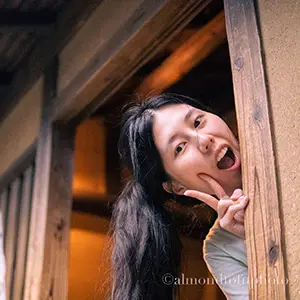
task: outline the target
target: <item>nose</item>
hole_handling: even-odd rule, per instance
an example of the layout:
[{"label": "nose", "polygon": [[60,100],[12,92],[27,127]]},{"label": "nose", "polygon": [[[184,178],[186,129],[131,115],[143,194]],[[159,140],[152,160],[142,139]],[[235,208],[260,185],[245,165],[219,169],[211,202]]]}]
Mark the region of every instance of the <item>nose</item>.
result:
[{"label": "nose", "polygon": [[198,144],[199,148],[202,153],[206,153],[210,151],[211,149],[212,144],[214,141],[213,137],[209,135],[205,134],[198,134]]}]

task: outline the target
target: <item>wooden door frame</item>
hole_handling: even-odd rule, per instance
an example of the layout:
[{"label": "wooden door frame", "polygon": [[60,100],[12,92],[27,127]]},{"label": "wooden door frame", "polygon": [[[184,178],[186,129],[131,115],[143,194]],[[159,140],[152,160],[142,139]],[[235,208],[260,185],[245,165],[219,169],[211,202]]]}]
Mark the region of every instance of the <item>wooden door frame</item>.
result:
[{"label": "wooden door frame", "polygon": [[[40,131],[37,142],[36,159],[36,171],[33,192],[32,207],[24,295],[24,299],[28,300],[45,299],[66,299],[68,292],[68,265],[70,221],[72,210],[72,188],[74,143],[76,126],[106,101],[144,64],[148,61],[199,13],[211,0],[205,0],[201,1],[197,0],[188,1],[184,0],[134,0],[141,3],[133,14],[127,18],[128,20],[108,42],[106,48],[100,51],[89,61],[87,65],[61,93],[57,96],[57,87],[59,63],[57,56],[50,62],[44,73],[44,91]],[[115,66],[120,66],[118,71]]]},{"label": "wooden door frame", "polygon": [[248,257],[249,285],[250,299],[287,299],[286,287],[287,281],[284,259],[284,246],[282,234],[282,213],[280,209],[279,188],[277,177],[273,139],[271,112],[269,108],[269,99],[266,82],[266,72],[262,57],[262,45],[260,40],[257,15],[254,0],[224,0],[227,34],[230,53],[238,128],[241,153],[243,176],[243,187],[245,194],[249,196],[250,201],[246,213],[245,222],[246,240]]},{"label": "wooden door frame", "polygon": [[[41,128],[37,144],[36,175],[34,189],[25,291],[25,300],[48,299],[66,299],[68,287],[68,259],[70,220],[72,205],[73,150],[76,125],[102,105],[146,62],[152,57],[197,15],[207,1],[161,0],[156,1],[144,0],[134,14],[128,18],[128,22],[108,41],[108,46],[100,51],[88,62],[86,66],[60,94],[56,96],[57,61],[52,62],[45,74],[43,114]],[[268,101],[255,8],[252,0],[225,0],[225,13],[232,68],[242,159],[244,192],[251,198],[246,217],[246,230],[250,283],[261,274],[267,279],[285,279],[283,257],[278,190],[277,186]],[[250,299],[286,299],[285,282],[282,284],[258,284],[250,288]],[[121,38],[125,38],[126,42],[120,42]]]}]

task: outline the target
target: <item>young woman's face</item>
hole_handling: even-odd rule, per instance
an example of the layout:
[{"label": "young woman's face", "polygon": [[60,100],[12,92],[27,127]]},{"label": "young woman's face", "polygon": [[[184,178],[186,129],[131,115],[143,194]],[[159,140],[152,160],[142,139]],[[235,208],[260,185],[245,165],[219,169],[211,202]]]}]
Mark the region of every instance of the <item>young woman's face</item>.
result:
[{"label": "young woman's face", "polygon": [[205,174],[216,180],[230,196],[235,188],[241,188],[241,170],[239,146],[235,137],[225,122],[217,116],[185,104],[172,104],[164,107],[154,112],[154,119],[153,130],[154,140],[160,154],[165,169],[171,178],[174,192],[181,194],[187,189],[194,189],[211,194],[215,194],[205,180],[200,178],[199,174]]}]

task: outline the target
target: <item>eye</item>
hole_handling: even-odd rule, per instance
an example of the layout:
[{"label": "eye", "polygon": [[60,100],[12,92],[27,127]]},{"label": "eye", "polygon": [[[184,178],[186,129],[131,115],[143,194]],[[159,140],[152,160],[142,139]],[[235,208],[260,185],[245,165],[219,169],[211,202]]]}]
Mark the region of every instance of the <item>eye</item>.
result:
[{"label": "eye", "polygon": [[185,143],[182,143],[178,145],[175,149],[175,156],[176,156],[183,150]]},{"label": "eye", "polygon": [[194,122],[194,128],[196,128],[200,126],[201,122],[201,117],[197,117]]}]

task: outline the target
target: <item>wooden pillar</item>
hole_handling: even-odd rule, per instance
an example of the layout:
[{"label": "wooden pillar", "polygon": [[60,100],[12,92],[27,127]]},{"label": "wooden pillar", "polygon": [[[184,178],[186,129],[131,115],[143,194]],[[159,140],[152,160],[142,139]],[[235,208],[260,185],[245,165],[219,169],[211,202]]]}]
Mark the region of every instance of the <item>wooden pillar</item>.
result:
[{"label": "wooden pillar", "polygon": [[58,63],[56,58],[49,66],[45,73],[44,84],[44,99],[40,131],[37,144],[36,167],[36,173],[33,191],[32,208],[30,227],[24,295],[24,299],[28,300],[47,299],[67,299],[68,281],[68,267],[69,235],[70,221],[72,206],[73,149],[75,131],[65,125],[63,127],[58,124],[53,124],[50,117],[52,108],[53,99],[56,95],[56,87]]},{"label": "wooden pillar", "polygon": [[15,266],[13,275],[13,282],[11,294],[12,299],[17,300],[22,300],[23,298],[24,281],[26,262],[27,247],[29,228],[31,205],[32,184],[34,169],[31,165],[24,173],[22,183],[22,193],[20,199],[19,219],[18,226],[18,230],[16,246],[15,253]]},{"label": "wooden pillar", "polygon": [[246,213],[245,225],[248,260],[250,299],[286,299],[286,281],[284,261],[281,216],[279,197],[279,186],[277,180],[277,174],[273,141],[271,113],[265,78],[265,69],[262,61],[261,46],[254,4],[252,0],[224,0],[225,8],[226,24],[232,69],[235,99],[242,161],[243,181],[243,187],[245,194],[249,196],[250,201]]},{"label": "wooden pillar", "polygon": [[14,269],[16,258],[15,254],[17,245],[18,221],[19,210],[21,197],[21,178],[16,178],[11,185],[10,189],[9,202],[8,212],[7,233],[5,243],[5,250],[6,272],[5,280],[6,282],[6,293],[7,299],[11,299],[13,290],[12,290],[14,278]]}]

